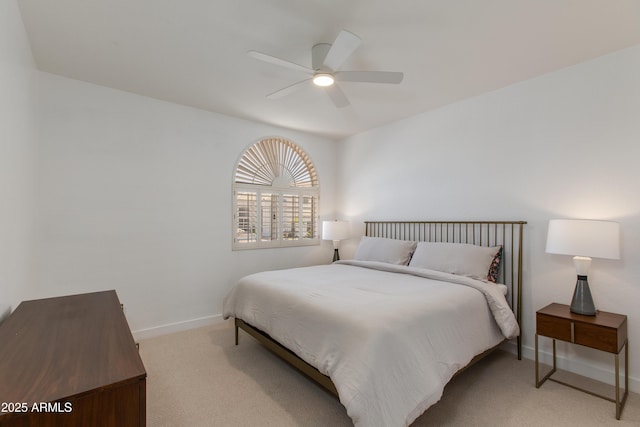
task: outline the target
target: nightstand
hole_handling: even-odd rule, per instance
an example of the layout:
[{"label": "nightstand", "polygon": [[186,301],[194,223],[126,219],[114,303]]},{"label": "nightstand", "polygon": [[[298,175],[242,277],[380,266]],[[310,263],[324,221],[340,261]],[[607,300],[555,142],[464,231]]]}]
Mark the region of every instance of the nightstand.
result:
[{"label": "nightstand", "polygon": [[[598,311],[595,316],[589,316],[572,313],[568,305],[554,303],[536,311],[535,364],[536,388],[540,387],[547,379],[616,403],[616,419],[619,419],[628,395],[628,353],[627,316],[603,311]],[[615,399],[592,392],[550,377],[556,370],[556,340],[568,342],[614,354],[615,358]],[[538,340],[539,335],[553,339],[553,368],[541,380],[539,376]],[[624,395],[620,396],[620,364],[619,357],[624,346],[625,373],[624,371]]]}]

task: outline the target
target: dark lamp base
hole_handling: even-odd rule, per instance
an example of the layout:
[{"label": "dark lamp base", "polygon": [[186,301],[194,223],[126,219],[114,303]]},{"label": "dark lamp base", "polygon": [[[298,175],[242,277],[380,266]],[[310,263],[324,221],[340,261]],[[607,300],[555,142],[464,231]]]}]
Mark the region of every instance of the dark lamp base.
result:
[{"label": "dark lamp base", "polygon": [[338,249],[337,248],[335,249],[334,250],[333,262],[340,260]]},{"label": "dark lamp base", "polygon": [[570,308],[570,311],[577,314],[594,316],[596,314],[596,310],[586,276],[577,275],[577,281],[572,300]]}]

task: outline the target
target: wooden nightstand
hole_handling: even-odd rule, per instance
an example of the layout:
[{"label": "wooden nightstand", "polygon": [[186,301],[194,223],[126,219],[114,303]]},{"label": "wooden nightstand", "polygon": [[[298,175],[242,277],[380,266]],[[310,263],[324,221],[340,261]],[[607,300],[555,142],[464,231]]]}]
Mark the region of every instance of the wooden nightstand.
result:
[{"label": "wooden nightstand", "polygon": [[[627,316],[608,312],[598,311],[595,316],[580,315],[572,313],[568,305],[552,303],[536,312],[535,363],[536,389],[540,387],[547,379],[616,403],[616,417],[619,421],[628,394],[628,353]],[[615,399],[592,392],[550,377],[556,370],[556,340],[564,341],[615,354]],[[550,372],[539,380],[538,339],[539,334],[553,339],[553,366]],[[619,359],[623,346],[625,351],[624,396],[620,396]]]}]

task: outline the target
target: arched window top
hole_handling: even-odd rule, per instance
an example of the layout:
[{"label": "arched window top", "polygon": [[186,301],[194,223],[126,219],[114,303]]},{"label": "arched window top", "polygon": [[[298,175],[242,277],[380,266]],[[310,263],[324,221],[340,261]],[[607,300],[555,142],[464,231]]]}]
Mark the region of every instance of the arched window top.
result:
[{"label": "arched window top", "polygon": [[267,138],[261,140],[250,147],[243,153],[236,168],[235,183],[242,184],[252,184],[279,187],[315,187],[319,184],[315,167],[310,159],[302,149],[292,142],[283,138]]},{"label": "arched window top", "polygon": [[233,187],[234,198],[233,207],[233,250],[298,246],[319,244],[318,228],[319,196],[319,182],[314,164],[305,152],[295,144],[287,139],[274,137],[261,139],[243,152],[236,166]]}]

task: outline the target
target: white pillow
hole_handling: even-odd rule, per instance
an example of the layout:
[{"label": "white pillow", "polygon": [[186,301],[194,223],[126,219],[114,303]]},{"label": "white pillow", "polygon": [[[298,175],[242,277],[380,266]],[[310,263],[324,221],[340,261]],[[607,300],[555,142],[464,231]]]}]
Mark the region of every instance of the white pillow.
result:
[{"label": "white pillow", "polygon": [[436,242],[419,242],[412,258],[409,264],[412,267],[424,268],[471,277],[482,280],[488,280],[489,271],[502,246],[489,247],[470,244],[458,243]]},{"label": "white pillow", "polygon": [[354,259],[364,261],[377,261],[400,265],[407,265],[416,247],[416,242],[383,238],[363,236],[356,251]]}]

